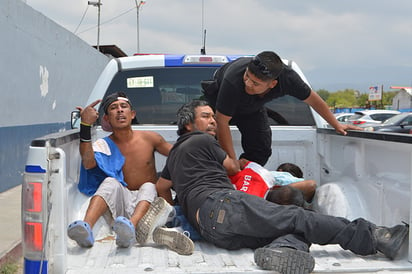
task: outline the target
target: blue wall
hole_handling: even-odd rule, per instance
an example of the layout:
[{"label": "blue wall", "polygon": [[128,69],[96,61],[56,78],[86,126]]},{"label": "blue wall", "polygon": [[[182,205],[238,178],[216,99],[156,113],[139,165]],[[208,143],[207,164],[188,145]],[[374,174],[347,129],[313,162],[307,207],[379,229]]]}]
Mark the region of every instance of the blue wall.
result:
[{"label": "blue wall", "polygon": [[22,178],[27,158],[28,149],[32,140],[38,137],[64,129],[70,129],[70,122],[66,123],[45,124],[39,125],[31,125],[11,127],[0,127],[0,173],[0,193],[22,183]]},{"label": "blue wall", "polygon": [[20,0],[0,0],[0,32],[1,36],[0,67],[1,98],[0,107],[0,193],[21,183],[23,171],[30,141],[45,134],[67,128],[67,124],[70,119],[70,113],[77,106],[84,106],[100,74],[110,59],[74,34],[43,15]]}]

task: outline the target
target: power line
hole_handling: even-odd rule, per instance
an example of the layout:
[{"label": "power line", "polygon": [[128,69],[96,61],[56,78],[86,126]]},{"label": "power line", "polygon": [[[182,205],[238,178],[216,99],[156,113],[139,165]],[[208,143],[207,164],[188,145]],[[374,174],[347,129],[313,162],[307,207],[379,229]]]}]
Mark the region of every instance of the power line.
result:
[{"label": "power line", "polygon": [[[108,20],[101,23],[100,26],[111,22],[128,13],[134,10],[136,8],[134,7],[130,9],[125,11],[125,12],[120,13],[120,14]],[[91,27],[84,30],[78,33],[78,34],[82,34],[83,33],[96,28],[97,26],[98,25]]]},{"label": "power line", "polygon": [[85,10],[79,23],[75,30],[74,29],[74,33],[75,35],[77,31],[83,21],[86,14],[88,10],[89,6],[90,5],[87,5]]},{"label": "power line", "polygon": [[201,12],[202,16],[201,17],[202,39],[202,48],[200,49],[200,53],[204,55],[206,54],[206,50],[205,46],[206,42],[206,29],[204,27],[204,0],[202,0],[202,8]]}]

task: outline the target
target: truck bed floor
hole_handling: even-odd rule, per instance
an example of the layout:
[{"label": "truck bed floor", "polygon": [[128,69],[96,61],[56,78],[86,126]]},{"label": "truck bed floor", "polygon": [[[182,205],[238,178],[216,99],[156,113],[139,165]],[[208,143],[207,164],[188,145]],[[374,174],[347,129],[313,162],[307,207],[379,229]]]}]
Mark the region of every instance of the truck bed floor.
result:
[{"label": "truck bed floor", "polygon": [[[117,248],[113,238],[107,238],[96,242],[92,248],[88,249],[81,248],[73,243],[69,243],[68,258],[68,273],[83,273],[94,274],[117,273],[121,270],[121,273],[212,273],[274,273],[262,270],[254,263],[253,250],[247,249],[232,251],[225,250],[203,241],[196,242],[194,253],[190,256],[183,256],[160,246],[140,246],[136,244],[129,249]],[[331,245],[325,246],[313,245],[310,252],[315,258],[315,273],[412,273],[412,264],[407,261],[406,257],[391,261],[380,254],[369,256],[358,256],[348,251],[342,250],[338,245]],[[401,253],[406,254],[406,251]]]}]

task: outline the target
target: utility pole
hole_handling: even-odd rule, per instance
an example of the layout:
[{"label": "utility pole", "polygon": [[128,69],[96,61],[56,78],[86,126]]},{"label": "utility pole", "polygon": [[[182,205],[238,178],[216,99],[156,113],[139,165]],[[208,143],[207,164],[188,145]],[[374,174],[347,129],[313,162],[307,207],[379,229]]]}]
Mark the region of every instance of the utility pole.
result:
[{"label": "utility pole", "polygon": [[101,4],[102,6],[101,0],[96,1],[98,2],[94,1],[88,1],[88,5],[92,5],[98,8],[98,23],[97,40],[97,50],[100,51],[99,47],[100,35],[100,10]]},{"label": "utility pole", "polygon": [[204,27],[204,0],[202,0],[202,17],[201,21],[202,35],[202,47],[200,51],[201,54],[204,55],[206,54],[206,29]]},{"label": "utility pole", "polygon": [[144,5],[146,1],[140,0],[135,0],[137,16],[137,52],[135,53],[140,53],[139,36],[139,14],[141,6],[143,6]]}]

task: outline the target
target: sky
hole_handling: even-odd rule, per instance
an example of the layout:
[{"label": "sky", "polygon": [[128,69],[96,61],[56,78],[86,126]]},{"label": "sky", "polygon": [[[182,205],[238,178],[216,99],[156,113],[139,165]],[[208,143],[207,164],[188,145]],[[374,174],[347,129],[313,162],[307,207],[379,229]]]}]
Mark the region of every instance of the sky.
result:
[{"label": "sky", "polygon": [[[139,47],[140,53],[164,53],[199,54],[205,40],[206,54],[255,54],[270,49],[285,59],[292,60],[298,64],[314,90],[325,89],[331,92],[346,89],[354,89],[366,94],[371,86],[383,86],[385,91],[389,91],[391,86],[412,86],[412,0],[381,1],[377,0],[347,0],[343,1],[321,0],[190,0],[146,0],[137,13],[136,5],[141,0],[101,0],[99,45],[116,45],[128,55],[134,55]],[[25,0],[27,4],[92,45],[97,45],[98,21],[98,7],[89,4],[86,0],[55,1],[45,0]]]}]

